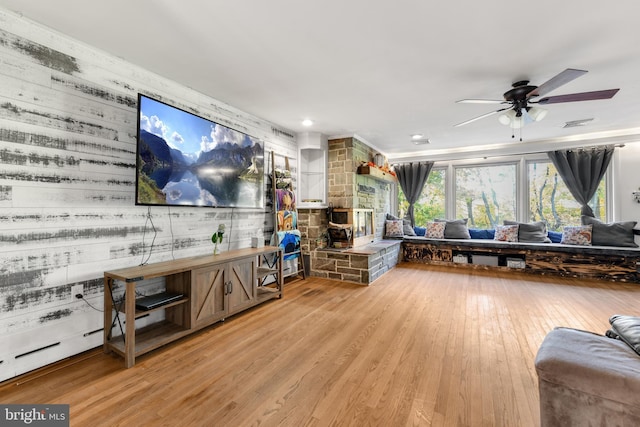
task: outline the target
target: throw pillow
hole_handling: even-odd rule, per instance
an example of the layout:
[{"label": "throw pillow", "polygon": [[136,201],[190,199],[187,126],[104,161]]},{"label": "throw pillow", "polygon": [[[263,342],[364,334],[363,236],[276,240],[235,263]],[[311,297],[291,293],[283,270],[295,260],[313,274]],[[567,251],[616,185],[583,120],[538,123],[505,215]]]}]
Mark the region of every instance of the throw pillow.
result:
[{"label": "throw pillow", "polygon": [[495,230],[493,229],[475,229],[469,228],[469,231],[471,239],[488,239],[493,240],[495,236]]},{"label": "throw pillow", "polygon": [[[413,228],[409,219],[402,219],[403,223],[403,234],[409,236],[416,236],[416,234]],[[386,219],[387,220],[401,220],[401,218],[395,216],[388,213],[387,212]]]},{"label": "throw pillow", "polygon": [[495,235],[494,240],[500,241],[511,242],[518,242],[518,233],[519,225],[502,225],[504,226],[497,225],[495,228]]},{"label": "throw pillow", "polygon": [[425,236],[426,232],[426,228],[424,227],[416,226],[415,228],[414,226],[414,231],[416,234],[416,236]]},{"label": "throw pillow", "polygon": [[429,238],[440,239],[444,239],[444,236],[446,224],[445,222],[427,222],[426,228],[425,237]]},{"label": "throw pillow", "polygon": [[518,241],[526,243],[551,243],[551,240],[548,236],[547,228],[545,223],[540,221],[531,223],[520,223],[515,221],[505,220],[504,225],[519,225],[518,234]]},{"label": "throw pillow", "polygon": [[404,235],[411,236],[416,236],[416,233],[414,229],[411,225],[409,220],[403,220],[403,231]]},{"label": "throw pillow", "polygon": [[636,221],[629,221],[608,223],[604,223],[595,218],[583,215],[581,219],[582,225],[592,225],[592,244],[599,246],[639,247],[635,242],[633,230],[637,223]]},{"label": "throw pillow", "polygon": [[403,229],[403,220],[385,220],[385,231],[386,229],[385,237],[390,238],[396,238],[400,237],[400,238],[404,236]]},{"label": "throw pillow", "polygon": [[592,236],[592,225],[587,225],[585,226],[564,226],[563,231],[562,238],[560,243],[563,244],[576,245],[591,246]]},{"label": "throw pillow", "polygon": [[470,235],[467,226],[467,218],[462,219],[452,220],[434,219],[434,222],[444,222],[446,223],[444,235],[445,239],[470,239]]},{"label": "throw pillow", "polygon": [[560,243],[562,239],[562,232],[554,231],[550,231],[552,230],[548,231],[548,236],[551,241],[551,243]]}]

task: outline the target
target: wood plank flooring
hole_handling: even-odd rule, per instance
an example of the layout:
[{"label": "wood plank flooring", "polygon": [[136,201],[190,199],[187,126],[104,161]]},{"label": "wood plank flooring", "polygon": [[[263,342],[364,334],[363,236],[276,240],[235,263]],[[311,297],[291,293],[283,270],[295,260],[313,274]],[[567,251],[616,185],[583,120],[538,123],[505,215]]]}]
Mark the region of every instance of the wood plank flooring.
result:
[{"label": "wood plank flooring", "polygon": [[132,369],[124,369],[122,358],[95,352],[69,366],[5,383],[0,388],[0,403],[70,403],[71,426],[510,426],[535,426],[539,425],[537,379],[533,362],[542,339],[555,325],[605,332],[612,313],[638,315],[639,285],[460,270],[413,264],[401,264],[367,287],[317,278],[287,284],[284,299],[272,301],[140,358]]}]

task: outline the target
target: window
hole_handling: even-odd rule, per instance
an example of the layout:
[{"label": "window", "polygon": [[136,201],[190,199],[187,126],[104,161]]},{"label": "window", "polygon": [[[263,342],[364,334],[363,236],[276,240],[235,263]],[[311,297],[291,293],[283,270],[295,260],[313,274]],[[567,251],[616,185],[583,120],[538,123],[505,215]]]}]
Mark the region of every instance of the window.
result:
[{"label": "window", "polygon": [[[505,220],[513,220],[525,222],[544,221],[549,230],[561,231],[565,225],[581,225],[581,207],[570,193],[550,160],[538,154],[520,158],[512,157],[507,161],[491,163],[473,164],[458,162],[440,163],[432,169],[424,189],[414,207],[415,225],[423,227],[435,218],[468,218],[468,227],[473,228],[494,228]],[[607,222],[607,207],[610,202],[607,193],[609,171],[602,180],[594,197],[589,204],[596,218],[604,222]],[[398,186],[398,215],[404,218],[409,204]]]},{"label": "window", "polygon": [[[415,225],[423,227],[430,221],[436,218],[446,218],[445,191],[446,169],[439,169],[433,168],[430,173],[426,183],[420,196],[414,205],[414,213]],[[407,213],[408,203],[401,189],[398,187],[398,209],[400,217],[404,217]]]},{"label": "window", "polygon": [[[557,172],[555,166],[549,161],[533,161],[528,163],[529,212],[529,221],[545,221],[549,230],[560,231],[567,225],[577,225],[581,223],[581,206],[571,194]],[[605,221],[606,211],[606,174],[589,204],[592,209],[596,218]]]},{"label": "window", "polygon": [[492,228],[503,223],[504,220],[516,220],[516,204],[517,200],[516,187],[517,168],[515,164],[500,164],[502,165],[485,166],[455,167],[455,200],[456,218],[468,218],[468,227],[473,228]]}]

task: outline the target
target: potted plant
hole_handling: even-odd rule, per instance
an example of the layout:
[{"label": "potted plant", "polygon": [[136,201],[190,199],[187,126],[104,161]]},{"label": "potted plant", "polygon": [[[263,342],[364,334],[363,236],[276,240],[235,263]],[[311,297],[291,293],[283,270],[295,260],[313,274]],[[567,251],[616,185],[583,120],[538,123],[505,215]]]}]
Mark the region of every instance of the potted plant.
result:
[{"label": "potted plant", "polygon": [[225,225],[221,223],[218,227],[217,231],[212,234],[211,240],[214,245],[214,255],[220,254],[219,253],[218,247],[218,243],[222,242],[225,229]]}]

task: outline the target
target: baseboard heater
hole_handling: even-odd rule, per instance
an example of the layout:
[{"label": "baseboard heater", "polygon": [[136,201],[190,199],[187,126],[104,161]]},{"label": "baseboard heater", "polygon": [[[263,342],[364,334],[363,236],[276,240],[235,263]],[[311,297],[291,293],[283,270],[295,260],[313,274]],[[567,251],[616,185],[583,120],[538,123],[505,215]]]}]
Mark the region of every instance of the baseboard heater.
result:
[{"label": "baseboard heater", "polygon": [[30,355],[37,352],[42,351],[55,346],[60,345],[60,342],[56,342],[46,346],[36,349],[20,354],[15,356],[15,359],[19,359],[19,358]]}]

